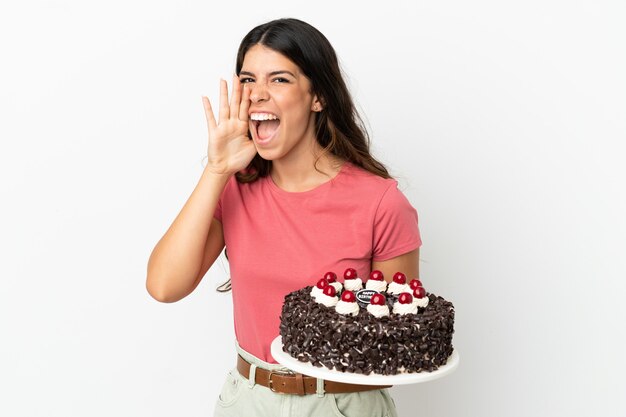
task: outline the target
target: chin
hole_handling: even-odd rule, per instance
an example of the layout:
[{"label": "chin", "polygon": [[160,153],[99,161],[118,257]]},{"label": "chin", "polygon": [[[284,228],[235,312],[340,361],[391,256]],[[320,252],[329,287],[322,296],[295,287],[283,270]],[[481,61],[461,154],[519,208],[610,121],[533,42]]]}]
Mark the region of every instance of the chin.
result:
[{"label": "chin", "polygon": [[268,161],[272,161],[278,159],[279,156],[277,152],[273,150],[270,150],[263,148],[256,147],[258,155],[263,159]]}]

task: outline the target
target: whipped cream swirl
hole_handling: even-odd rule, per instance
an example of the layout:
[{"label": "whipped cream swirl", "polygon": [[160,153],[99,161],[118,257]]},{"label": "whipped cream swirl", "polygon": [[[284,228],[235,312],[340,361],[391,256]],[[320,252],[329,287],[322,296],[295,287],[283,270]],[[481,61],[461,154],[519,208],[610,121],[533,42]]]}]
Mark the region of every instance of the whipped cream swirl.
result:
[{"label": "whipped cream swirl", "polygon": [[329,296],[325,294],[322,293],[315,298],[316,302],[324,305],[328,307],[333,307],[338,303],[338,299],[336,296],[334,297]]},{"label": "whipped cream swirl", "polygon": [[323,290],[317,287],[318,286],[313,286],[311,291],[310,294],[314,299],[320,295],[323,294]]},{"label": "whipped cream swirl", "polygon": [[402,315],[409,314],[416,314],[417,312],[417,307],[418,306],[413,303],[403,304],[399,302],[395,302],[393,306],[393,313]]},{"label": "whipped cream swirl", "polygon": [[413,304],[417,306],[418,307],[424,307],[428,306],[429,300],[430,299],[426,296],[425,296],[422,298],[413,297]]},{"label": "whipped cream swirl", "polygon": [[341,300],[339,300],[336,305],[335,308],[336,312],[340,314],[356,316],[359,312],[360,308],[356,302],[349,302]]},{"label": "whipped cream swirl", "polygon": [[384,317],[389,315],[389,309],[387,305],[377,305],[369,304],[367,307],[367,311],[374,316],[378,318]]},{"label": "whipped cream swirl", "polygon": [[399,284],[395,282],[391,282],[388,286],[387,292],[391,294],[398,295],[403,292],[407,292],[411,293],[412,291],[409,285],[407,284]]},{"label": "whipped cream swirl", "polygon": [[355,292],[361,290],[363,286],[362,284],[362,280],[360,278],[356,278],[354,279],[345,279],[344,281],[344,285],[345,289]]},{"label": "whipped cream swirl", "polygon": [[343,287],[341,283],[336,281],[335,282],[329,283],[329,285],[334,287],[337,293],[340,293]]},{"label": "whipped cream swirl", "polygon": [[386,290],[387,286],[387,282],[385,281],[380,281],[369,279],[366,283],[366,289],[382,292]]}]

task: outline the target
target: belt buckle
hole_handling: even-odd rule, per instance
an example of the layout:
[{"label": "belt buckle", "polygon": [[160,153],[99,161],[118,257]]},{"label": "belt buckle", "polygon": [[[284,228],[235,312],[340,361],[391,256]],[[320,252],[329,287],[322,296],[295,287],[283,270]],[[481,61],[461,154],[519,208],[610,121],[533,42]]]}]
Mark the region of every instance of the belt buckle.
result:
[{"label": "belt buckle", "polygon": [[268,377],[268,387],[272,392],[280,394],[285,394],[284,392],[278,391],[274,389],[273,384],[272,376],[275,374],[285,376],[291,376],[295,375],[293,372],[289,371],[270,371]]}]

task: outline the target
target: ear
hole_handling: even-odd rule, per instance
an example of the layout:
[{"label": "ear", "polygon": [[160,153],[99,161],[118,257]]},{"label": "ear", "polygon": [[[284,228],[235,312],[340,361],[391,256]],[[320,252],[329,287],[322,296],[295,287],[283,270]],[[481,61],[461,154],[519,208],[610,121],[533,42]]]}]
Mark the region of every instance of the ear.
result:
[{"label": "ear", "polygon": [[319,112],[323,110],[324,106],[322,102],[318,97],[317,95],[314,95],[313,102],[311,107],[311,111],[315,112]]}]

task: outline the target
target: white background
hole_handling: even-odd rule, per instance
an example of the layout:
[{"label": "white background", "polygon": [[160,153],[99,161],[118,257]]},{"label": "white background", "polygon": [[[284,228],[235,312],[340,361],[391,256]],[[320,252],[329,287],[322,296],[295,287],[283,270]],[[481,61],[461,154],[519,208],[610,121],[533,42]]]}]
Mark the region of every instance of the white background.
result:
[{"label": "white background", "polygon": [[163,304],[151,299],[145,289],[146,262],[151,251],[191,193],[202,171],[207,139],[201,93],[216,101],[219,78],[231,79],[239,40],[254,26],[277,17],[298,17],[318,27],[334,44],[356,100],[371,130],[374,152],[388,165],[419,213],[422,236],[422,279],[428,289],[455,302],[457,316],[455,342],[462,362],[455,374],[431,383],[393,388],[400,416],[624,416],[626,408],[617,395],[626,392],[624,355],[626,208],[624,191],[626,122],[626,7],[619,1],[387,1],[376,6],[340,1],[293,2],[38,1],[0,7],[0,182],[0,416],[209,416],[234,355],[231,296],[215,293],[214,288],[227,277],[225,262],[218,262],[193,294],[177,303]]}]

